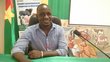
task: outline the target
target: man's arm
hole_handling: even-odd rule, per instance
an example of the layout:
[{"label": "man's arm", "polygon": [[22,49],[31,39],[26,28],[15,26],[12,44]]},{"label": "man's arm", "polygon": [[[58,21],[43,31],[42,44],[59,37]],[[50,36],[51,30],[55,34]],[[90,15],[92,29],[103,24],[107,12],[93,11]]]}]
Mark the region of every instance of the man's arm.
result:
[{"label": "man's arm", "polygon": [[29,30],[25,30],[25,31],[22,35],[17,41],[13,48],[12,47],[11,53],[12,57],[13,57],[19,62],[29,62],[26,58],[24,54],[25,54],[25,51],[28,46],[29,42],[31,38],[30,35],[31,37],[30,31]]},{"label": "man's arm", "polygon": [[[13,57],[19,62],[24,62],[22,61],[26,62],[30,62],[28,61],[27,61],[24,54],[25,52],[25,50],[29,42],[26,41],[26,39],[18,39],[17,43],[16,43],[11,52],[12,56]],[[25,41],[22,41],[23,40]]]},{"label": "man's arm", "polygon": [[32,59],[35,58],[39,58],[49,56],[58,56],[59,55],[57,51],[41,51],[37,50],[34,50],[30,51],[28,55],[30,56],[28,57]]},{"label": "man's arm", "polygon": [[63,28],[64,27],[60,28],[58,32],[59,32],[58,41],[59,39],[58,48],[56,51],[57,51],[59,55],[64,56],[68,54],[67,42],[65,37],[65,33]]},{"label": "man's arm", "polygon": [[43,54],[44,58],[46,56],[59,56],[58,52],[56,51],[47,51],[43,52]]},{"label": "man's arm", "polygon": [[22,52],[16,52],[18,53],[14,53],[12,56],[19,62],[30,62],[32,61],[28,60]]}]

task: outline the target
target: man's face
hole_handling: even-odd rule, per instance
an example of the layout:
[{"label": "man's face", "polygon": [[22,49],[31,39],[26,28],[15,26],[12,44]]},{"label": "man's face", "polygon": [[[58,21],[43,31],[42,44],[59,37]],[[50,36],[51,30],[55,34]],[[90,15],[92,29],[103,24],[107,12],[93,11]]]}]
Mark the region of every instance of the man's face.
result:
[{"label": "man's face", "polygon": [[46,26],[51,25],[52,22],[51,17],[51,13],[47,6],[44,6],[40,8],[37,12],[37,14],[39,21],[40,24]]}]

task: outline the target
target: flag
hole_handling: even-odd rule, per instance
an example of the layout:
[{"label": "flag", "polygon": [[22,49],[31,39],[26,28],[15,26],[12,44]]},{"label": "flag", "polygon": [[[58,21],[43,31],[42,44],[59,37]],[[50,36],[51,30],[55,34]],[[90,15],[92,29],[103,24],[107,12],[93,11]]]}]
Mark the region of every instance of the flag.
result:
[{"label": "flag", "polygon": [[18,36],[16,35],[18,31],[17,30],[17,21],[15,17],[15,13],[13,4],[13,0],[5,0],[5,5],[6,3],[5,7],[6,5],[5,10],[5,18],[4,31],[4,53],[6,54],[10,54],[12,48]]}]

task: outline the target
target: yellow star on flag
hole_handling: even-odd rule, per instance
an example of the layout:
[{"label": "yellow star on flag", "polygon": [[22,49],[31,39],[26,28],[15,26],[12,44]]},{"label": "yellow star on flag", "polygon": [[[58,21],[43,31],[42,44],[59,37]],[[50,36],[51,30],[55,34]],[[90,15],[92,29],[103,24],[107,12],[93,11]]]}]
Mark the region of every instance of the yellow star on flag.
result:
[{"label": "yellow star on flag", "polygon": [[11,21],[12,17],[14,17],[14,15],[11,10],[13,10],[11,8],[11,4],[5,12],[5,19],[8,19],[11,24],[12,19]]}]

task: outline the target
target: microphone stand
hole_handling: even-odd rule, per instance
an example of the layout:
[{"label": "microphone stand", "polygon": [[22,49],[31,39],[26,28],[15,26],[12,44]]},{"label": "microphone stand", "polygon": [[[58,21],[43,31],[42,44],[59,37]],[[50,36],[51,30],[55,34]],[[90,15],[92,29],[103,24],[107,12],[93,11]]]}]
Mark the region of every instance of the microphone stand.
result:
[{"label": "microphone stand", "polygon": [[[107,57],[110,59],[110,56],[105,53],[101,50],[88,40],[84,38],[81,34],[81,33],[76,30],[75,30],[74,33],[78,36],[82,38],[87,41],[97,49],[101,52]],[[76,34],[75,31],[77,32]]]}]

